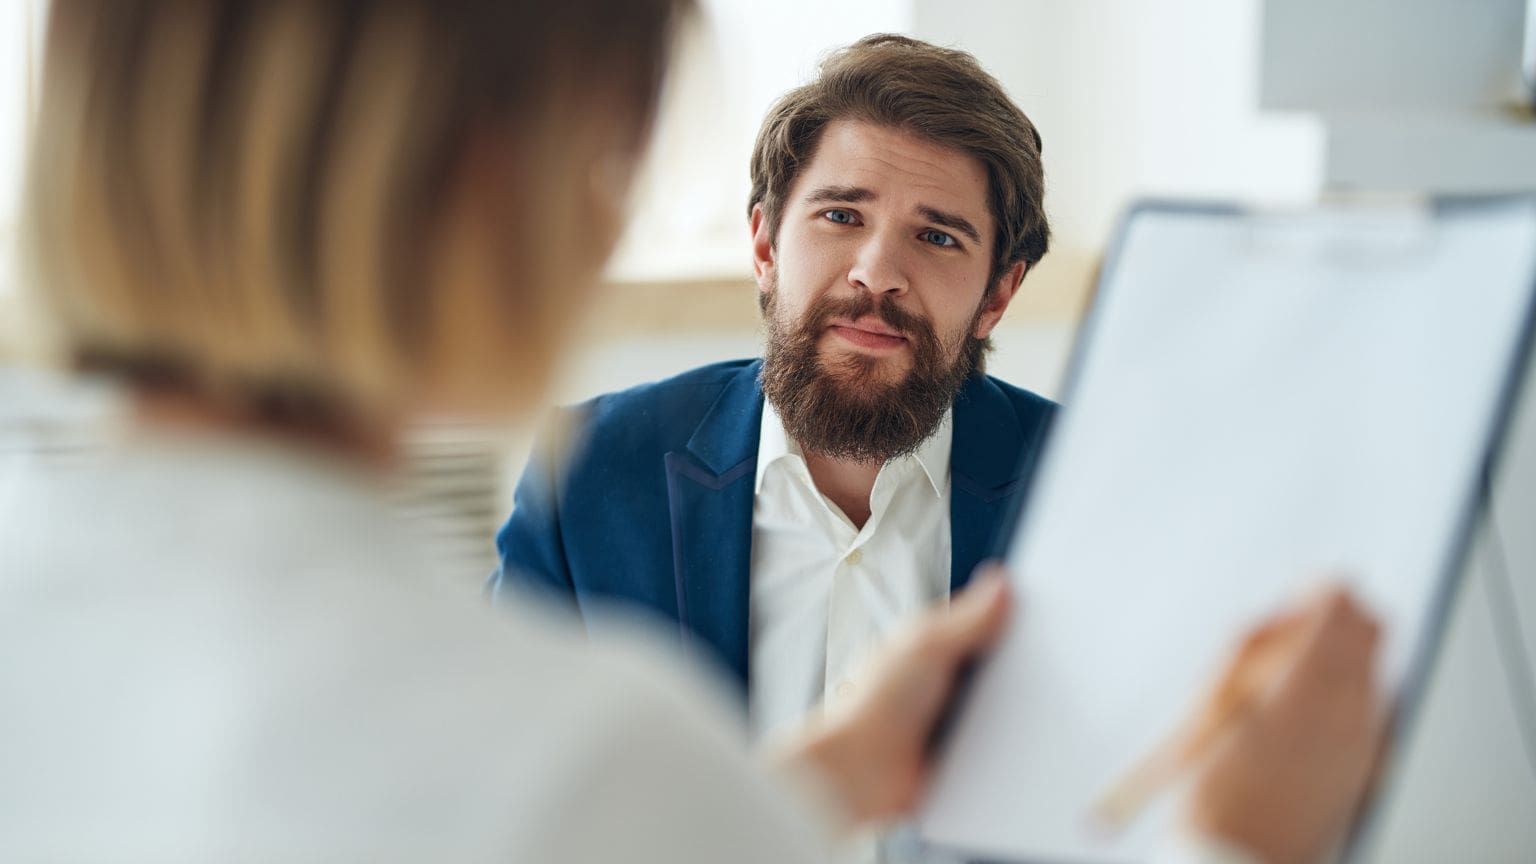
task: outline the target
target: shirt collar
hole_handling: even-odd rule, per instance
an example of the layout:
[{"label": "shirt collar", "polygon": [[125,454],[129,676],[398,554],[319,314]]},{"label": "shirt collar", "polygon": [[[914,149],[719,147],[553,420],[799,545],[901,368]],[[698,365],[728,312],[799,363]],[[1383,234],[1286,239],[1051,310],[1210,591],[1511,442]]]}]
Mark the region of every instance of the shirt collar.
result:
[{"label": "shirt collar", "polygon": [[765,397],[760,426],[758,452],[756,468],[755,493],[760,493],[764,479],[771,465],[790,456],[802,457],[799,445],[788,436],[781,418],[772,402]]},{"label": "shirt collar", "polygon": [[922,442],[912,456],[922,468],[930,483],[936,496],[943,499],[948,488],[950,476],[950,466],[953,442],[953,409],[947,409],[937,429]]},{"label": "shirt collar", "polygon": [[[946,411],[937,429],[911,454],[898,461],[909,459],[916,461],[923,471],[937,497],[943,498],[948,487],[950,476],[950,460],[953,442],[953,409]],[[773,403],[765,398],[761,420],[755,482],[755,493],[760,493],[767,472],[772,464],[791,456],[803,460],[803,454],[798,444],[788,434]]]}]

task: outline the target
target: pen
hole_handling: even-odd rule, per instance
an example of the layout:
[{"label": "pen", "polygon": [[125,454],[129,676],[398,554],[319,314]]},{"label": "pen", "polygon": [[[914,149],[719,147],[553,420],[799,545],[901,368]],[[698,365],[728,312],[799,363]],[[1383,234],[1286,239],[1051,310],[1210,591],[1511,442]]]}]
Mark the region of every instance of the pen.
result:
[{"label": "pen", "polygon": [[1093,807],[1093,823],[1098,830],[1112,834],[1123,832],[1154,798],[1174,783],[1190,767],[1199,761],[1279,678],[1299,648],[1304,630],[1302,617],[1292,613],[1275,619],[1247,635],[1215,684],[1197,704],[1196,708],[1185,722],[1112,784]]}]

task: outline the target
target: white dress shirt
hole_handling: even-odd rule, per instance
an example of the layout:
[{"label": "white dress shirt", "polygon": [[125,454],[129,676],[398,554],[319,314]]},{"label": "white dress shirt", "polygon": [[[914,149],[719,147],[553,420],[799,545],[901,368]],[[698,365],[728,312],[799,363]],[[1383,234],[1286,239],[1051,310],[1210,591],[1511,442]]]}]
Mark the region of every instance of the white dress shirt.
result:
[{"label": "white dress shirt", "polygon": [[829,853],[815,815],[747,760],[743,731],[725,708],[666,665],[678,662],[636,641],[594,646],[571,628],[521,609],[491,608],[471,585],[429,577],[421,550],[393,518],[373,477],[306,451],[223,435],[130,440],[95,459],[8,466],[0,499],[0,861],[428,861],[651,864],[825,861]]},{"label": "white dress shirt", "polygon": [[951,418],[947,413],[938,430],[912,454],[891,461],[881,468],[870,495],[870,519],[859,529],[816,488],[798,444],[788,437],[777,411],[765,400],[760,432],[754,505],[749,615],[750,705],[753,732],[761,739],[797,726],[812,709],[845,697],[858,688],[861,668],[892,630],[937,600],[947,600],[951,569],[950,490]]}]

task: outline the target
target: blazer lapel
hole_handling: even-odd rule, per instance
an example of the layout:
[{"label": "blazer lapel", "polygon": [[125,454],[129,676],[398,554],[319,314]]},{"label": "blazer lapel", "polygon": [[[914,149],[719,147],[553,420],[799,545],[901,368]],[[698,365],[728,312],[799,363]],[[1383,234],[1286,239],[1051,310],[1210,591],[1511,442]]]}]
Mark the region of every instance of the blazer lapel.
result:
[{"label": "blazer lapel", "polygon": [[747,681],[748,615],[753,489],[763,398],[758,381],[759,361],[742,368],[726,387],[695,430],[684,452],[668,452],[664,457],[670,511],[678,617],[685,634],[689,632],[714,648],[745,691]]},{"label": "blazer lapel", "polygon": [[951,461],[951,592],[964,588],[976,566],[999,552],[1004,521],[1014,512],[1019,492],[1024,438],[1015,409],[1006,395],[985,376],[977,375],[966,384],[954,405],[954,433]]}]

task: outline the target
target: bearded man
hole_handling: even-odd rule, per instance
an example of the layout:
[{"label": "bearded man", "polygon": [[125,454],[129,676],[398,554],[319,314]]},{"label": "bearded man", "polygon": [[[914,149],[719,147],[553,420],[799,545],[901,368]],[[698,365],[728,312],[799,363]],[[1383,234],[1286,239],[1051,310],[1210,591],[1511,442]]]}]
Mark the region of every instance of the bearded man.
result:
[{"label": "bearded man", "polygon": [[492,578],[494,592],[529,585],[552,590],[585,614],[620,599],[674,620],[685,642],[705,645],[744,688],[754,730],[759,736],[797,725],[811,708],[855,693],[861,662],[893,627],[962,586],[995,544],[1052,413],[1051,402],[983,374],[989,336],[1048,243],[1039,137],[1029,120],[970,55],[887,34],[869,37],[828,57],[815,80],[783,96],[766,118],[754,148],[749,212],[755,272],[767,332],[765,357],[710,365],[671,379],[604,396],[571,410],[538,447],[516,491],[515,509],[497,539],[503,567]]}]

